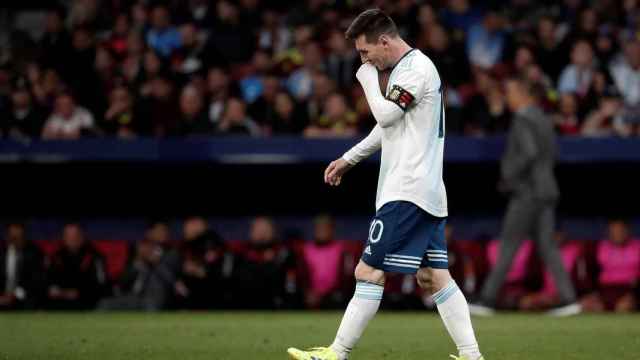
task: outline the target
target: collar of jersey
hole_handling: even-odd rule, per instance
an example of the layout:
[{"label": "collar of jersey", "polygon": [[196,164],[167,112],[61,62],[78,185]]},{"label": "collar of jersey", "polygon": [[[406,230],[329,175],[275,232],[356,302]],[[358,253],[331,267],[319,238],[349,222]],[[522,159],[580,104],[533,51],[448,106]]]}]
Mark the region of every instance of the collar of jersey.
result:
[{"label": "collar of jersey", "polygon": [[398,64],[408,55],[415,50],[417,50],[414,48],[412,48],[410,49],[402,55],[400,59],[395,63],[391,69],[392,72]]}]

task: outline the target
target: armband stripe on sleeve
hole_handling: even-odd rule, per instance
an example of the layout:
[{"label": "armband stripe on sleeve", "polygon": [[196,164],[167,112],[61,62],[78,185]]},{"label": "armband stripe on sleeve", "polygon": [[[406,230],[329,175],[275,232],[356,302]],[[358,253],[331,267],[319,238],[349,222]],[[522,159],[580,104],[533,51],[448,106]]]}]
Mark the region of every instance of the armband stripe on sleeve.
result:
[{"label": "armband stripe on sleeve", "polygon": [[412,94],[398,85],[393,85],[386,99],[392,102],[399,106],[405,112],[410,105],[411,105],[415,98]]}]

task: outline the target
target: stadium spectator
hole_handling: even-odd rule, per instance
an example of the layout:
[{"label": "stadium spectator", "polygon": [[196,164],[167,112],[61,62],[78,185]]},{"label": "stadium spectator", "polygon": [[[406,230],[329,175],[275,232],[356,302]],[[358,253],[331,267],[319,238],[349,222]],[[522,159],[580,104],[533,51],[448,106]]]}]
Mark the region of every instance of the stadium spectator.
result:
[{"label": "stadium spectator", "polygon": [[578,117],[578,107],[577,100],[574,94],[570,93],[560,94],[559,107],[559,112],[553,115],[553,119],[555,124],[556,130],[559,134],[566,135],[579,135],[581,126],[580,120]]},{"label": "stadium spectator", "polygon": [[100,20],[97,14],[102,10],[100,7],[101,2],[94,0],[85,0],[83,1],[73,1],[70,6],[68,19],[71,26],[90,26],[94,28],[99,28],[98,23]]},{"label": "stadium spectator", "polygon": [[310,96],[313,86],[313,76],[316,72],[321,71],[323,66],[322,61],[322,54],[319,44],[315,42],[308,42],[302,50],[303,63],[300,68],[292,72],[286,81],[286,86],[289,92],[299,101],[304,101]]},{"label": "stadium spectator", "polygon": [[69,93],[62,93],[56,97],[54,111],[51,116],[47,119],[42,132],[42,138],[49,140],[71,140],[78,139],[83,135],[88,134],[93,132],[95,124],[93,115],[86,109],[76,104],[74,97]]},{"label": "stadium spectator", "polygon": [[124,13],[120,13],[115,17],[113,28],[109,33],[105,42],[106,47],[113,53],[118,61],[124,60],[130,50],[129,47],[129,36],[133,33],[128,15]]},{"label": "stadium spectator", "polygon": [[[312,94],[305,102],[301,103],[305,110],[307,119],[317,119],[322,113],[324,104],[329,96],[336,91],[336,85],[325,73],[316,73],[314,77]],[[357,98],[363,100],[368,110],[368,106],[360,87],[355,87],[355,91],[359,91]]]},{"label": "stadium spectator", "polygon": [[38,137],[45,122],[45,112],[34,100],[29,88],[29,84],[26,78],[21,77],[14,80],[13,88],[10,97],[10,105],[4,114],[2,115],[3,119],[0,128],[1,133],[3,133],[5,137],[18,139]]},{"label": "stadium spectator", "polygon": [[172,53],[183,45],[181,35],[179,30],[171,24],[171,16],[167,7],[163,5],[157,5],[152,9],[151,16],[151,28],[147,31],[146,40],[149,46],[156,51],[163,57],[168,58]]},{"label": "stadium spectator", "polygon": [[284,25],[280,19],[280,15],[275,11],[271,9],[266,9],[263,15],[263,23],[261,27],[258,31],[258,40],[259,48],[264,49],[272,49],[274,53],[283,53],[289,48],[292,40],[292,32]]},{"label": "stadium spectator", "polygon": [[193,22],[199,27],[206,26],[210,24],[214,21],[214,14],[215,10],[210,1],[206,0],[191,0],[186,5],[186,14],[183,15],[188,21]]},{"label": "stadium spectator", "polygon": [[275,226],[270,218],[264,217],[256,217],[251,223],[249,231],[249,238],[246,248],[242,251],[240,262],[238,266],[238,276],[235,282],[235,306],[250,308],[288,308],[297,306],[299,289],[296,258],[293,252],[282,244],[278,239]]},{"label": "stadium spectator", "polygon": [[158,53],[152,50],[147,50],[144,54],[142,63],[143,71],[139,74],[137,76],[136,82],[139,82],[141,96],[151,96],[153,81],[158,77],[163,76],[168,77],[168,67]]},{"label": "stadium spectator", "polygon": [[185,220],[183,227],[183,242],[181,248],[182,263],[180,272],[179,293],[182,297],[180,306],[193,309],[204,309],[219,306],[229,300],[228,292],[229,280],[233,264],[230,257],[225,257],[226,250],[223,242],[219,235],[210,229],[206,220],[200,217],[192,217]]},{"label": "stadium spectator", "polygon": [[532,65],[536,64],[535,56],[533,50],[527,46],[520,46],[516,49],[513,64],[513,72],[518,76],[525,76],[528,68]]},{"label": "stadium spectator", "polygon": [[[216,59],[214,56],[208,55],[208,65],[218,64],[237,63],[243,63],[249,60],[254,52],[255,48],[256,40],[253,30],[249,25],[244,23],[237,5],[231,1],[225,0],[217,1],[215,14],[217,15],[211,27],[211,32],[206,47],[206,52],[210,54],[219,54],[220,57]],[[242,47],[237,45],[242,43]]]},{"label": "stadium spectator", "polygon": [[44,259],[40,249],[28,239],[24,223],[15,222],[7,225],[5,236],[5,244],[0,250],[0,310],[35,309],[42,299],[45,284]]},{"label": "stadium spectator", "polygon": [[355,135],[357,131],[357,116],[347,105],[345,97],[337,93],[333,93],[325,101],[323,113],[317,118],[312,120],[311,125],[304,130],[304,135],[311,138],[324,137],[342,137]]},{"label": "stadium spectator", "polygon": [[[270,130],[275,119],[275,95],[284,87],[311,119],[318,119],[331,92],[347,94],[360,119],[370,119],[354,76],[360,60],[339,31],[364,4],[352,2],[333,7],[321,2],[291,7],[256,1],[239,2],[193,0],[183,6],[173,2],[65,2],[47,11],[40,41],[37,29],[27,29],[23,36],[10,36],[8,69],[11,78],[27,77],[34,103],[50,115],[55,98],[62,90],[73,92],[77,103],[100,118],[108,110],[111,91],[125,82],[136,104],[150,97],[155,79],[163,76],[172,89],[172,104],[156,114],[166,113],[158,127],[151,111],[141,111],[137,120],[147,124],[134,131],[136,135],[160,137],[172,134],[189,135],[176,129],[180,122],[166,123],[169,116],[179,119],[178,97],[186,86],[201,86],[202,78],[211,68],[224,69],[228,89],[240,88],[250,116],[262,127],[264,135],[277,135],[281,132]],[[559,98],[554,89],[577,96],[577,123],[584,124],[586,116],[597,110],[605,88],[615,84],[624,100],[624,106],[613,130],[601,135],[639,136],[640,132],[640,112],[633,79],[640,46],[633,36],[639,5],[631,2],[610,6],[603,2],[577,6],[581,2],[567,2],[555,6],[545,3],[510,3],[498,11],[493,3],[485,9],[466,0],[453,0],[438,4],[424,4],[409,0],[393,4],[386,2],[378,4],[391,12],[404,35],[408,35],[414,47],[421,49],[433,60],[445,85],[449,133],[476,136],[504,132],[505,128],[493,119],[501,116],[499,86],[479,95],[478,89],[485,86],[475,73],[478,68],[486,70],[498,85],[511,69],[544,87],[547,93],[543,108],[552,114],[563,112],[556,105]],[[218,127],[224,105],[235,93],[209,98],[210,93],[201,89],[210,105],[208,116],[213,127]],[[360,121],[354,134],[367,133],[372,123]],[[30,56],[26,37],[32,36],[38,56]],[[104,136],[118,136],[117,132],[105,130]],[[298,128],[294,133],[304,136],[304,130]],[[512,42],[518,50],[512,54]],[[565,134],[576,134],[574,129]]]},{"label": "stadium spectator", "polygon": [[448,0],[441,16],[445,25],[450,28],[454,29],[455,31],[466,32],[470,29],[470,27],[482,20],[482,13],[479,9],[472,6],[469,0]]},{"label": "stadium spectator", "polygon": [[170,258],[172,259],[170,261],[177,265],[178,255],[174,244],[172,240],[169,226],[167,222],[163,220],[152,220],[145,233],[145,238],[150,240],[157,246],[159,251],[163,254],[163,257]]},{"label": "stadium spectator", "polygon": [[566,61],[566,54],[559,40],[559,30],[557,25],[553,18],[548,16],[542,16],[537,23],[536,32],[537,37],[536,58],[540,61],[540,65],[544,73],[556,80],[560,74]]},{"label": "stadium spectator", "polygon": [[464,48],[461,44],[454,42],[446,31],[441,25],[433,24],[420,33],[417,47],[423,51],[434,63],[439,72],[441,78],[448,90],[459,86],[468,83],[471,77],[470,72],[470,66]]},{"label": "stadium spectator", "polygon": [[209,102],[207,111],[208,115],[208,119],[213,125],[217,127],[225,108],[226,102],[231,96],[237,96],[241,93],[235,84],[231,82],[229,75],[222,67],[213,67],[209,69],[207,77],[207,88],[209,96]]},{"label": "stadium spectator", "polygon": [[504,54],[508,45],[507,33],[503,30],[504,26],[504,19],[496,10],[489,10],[484,16],[481,22],[476,23],[469,28],[466,45],[469,61],[472,65],[485,69],[489,69],[500,63],[503,59]]},{"label": "stadium spectator", "polygon": [[275,112],[272,123],[269,126],[270,133],[275,134],[299,134],[306,126],[308,122],[304,111],[293,99],[287,92],[281,91],[275,96],[274,111]]},{"label": "stadium spectator", "polygon": [[276,117],[275,108],[276,95],[280,90],[280,80],[275,75],[269,74],[261,78],[261,94],[249,105],[248,110],[249,115],[263,128],[268,129],[273,126],[275,115]]},{"label": "stadium spectator", "polygon": [[[628,127],[634,127],[638,128],[638,124],[640,124],[640,41],[636,40],[628,41],[624,46],[624,52],[610,64],[609,70],[614,83],[621,95],[624,101],[624,108],[623,123]],[[626,133],[633,133],[635,129],[628,129]]]},{"label": "stadium spectator", "polygon": [[335,220],[325,214],[316,218],[314,222],[314,238],[312,242],[306,242],[302,248],[302,253],[306,277],[304,293],[306,308],[330,308],[342,306],[345,300],[345,293],[344,284],[351,274],[352,269],[348,267],[348,259],[343,242],[335,241]]},{"label": "stadium spectator", "polygon": [[69,89],[74,95],[76,102],[86,108],[93,113],[101,113],[103,110],[102,102],[103,100],[104,86],[96,71],[96,56],[97,50],[94,31],[86,27],[79,27],[72,30],[72,48],[63,70],[59,72],[65,84],[68,85]]},{"label": "stadium spectator", "polygon": [[[270,76],[267,73],[272,66],[272,59],[268,52],[263,50],[259,50],[254,53],[248,72],[239,82],[239,85],[242,92],[243,99],[248,103],[253,103],[263,95],[265,91],[268,91],[266,82],[275,80],[279,87],[279,79],[274,76]],[[271,94],[275,93],[273,89],[270,93]],[[273,88],[273,84],[269,85]]]},{"label": "stadium spectator", "polygon": [[118,289],[119,295],[101,300],[97,308],[101,310],[133,310],[156,311],[168,308],[174,295],[174,284],[176,284],[176,274],[167,263],[162,261],[162,253],[152,239],[145,238],[138,242],[133,260],[129,263],[120,281]]},{"label": "stadium spectator", "polygon": [[199,89],[192,85],[183,87],[179,102],[181,114],[177,128],[174,135],[183,136],[203,135],[212,134],[214,129],[212,124],[207,117],[204,107],[204,99]]},{"label": "stadium spectator", "polygon": [[[127,43],[127,50],[125,58],[120,63],[120,70],[123,77],[129,86],[139,86],[141,81],[142,81],[146,70],[145,63],[146,58],[145,53],[145,46],[143,38],[141,34],[135,31],[130,31],[126,39]],[[158,72],[160,67],[158,62]]]},{"label": "stadium spectator", "polygon": [[640,241],[631,235],[628,223],[623,220],[616,219],[609,222],[608,231],[608,238],[601,241],[598,245],[596,252],[596,258],[599,269],[598,280],[598,292],[584,299],[583,303],[586,310],[593,311],[612,310],[618,312],[626,312],[633,311],[637,305],[637,300],[635,294],[640,278]]},{"label": "stadium spectator", "polygon": [[581,98],[586,96],[594,76],[594,66],[593,49],[589,42],[585,40],[579,40],[573,47],[571,54],[571,63],[564,68],[558,80],[558,91],[561,93],[574,93]]},{"label": "stadium spectator", "polygon": [[132,95],[128,88],[124,86],[118,86],[111,91],[109,98],[109,104],[100,127],[108,134],[112,134],[121,138],[129,138],[134,137],[139,129],[139,125],[137,122],[137,116],[134,110],[134,100]]},{"label": "stadium spectator", "polygon": [[71,37],[64,25],[65,12],[64,8],[58,7],[52,7],[47,13],[45,20],[45,32],[39,44],[39,48],[41,52],[41,58],[44,67],[51,68],[60,73],[68,64],[71,50]]},{"label": "stadium spectator", "polygon": [[261,131],[257,124],[251,118],[247,116],[246,110],[246,106],[239,98],[229,98],[225,107],[224,113],[220,121],[218,128],[218,132],[224,134],[241,134],[253,136],[260,136]]},{"label": "stadium spectator", "polygon": [[464,107],[465,120],[464,127],[465,133],[471,135],[481,135],[490,132],[503,132],[508,128],[509,120],[509,114],[503,91],[500,84],[497,79],[488,72],[483,70],[479,70],[474,73],[475,87],[468,98]]},{"label": "stadium spectator", "polygon": [[171,135],[175,130],[180,117],[180,112],[178,102],[175,96],[174,84],[168,76],[161,74],[151,80],[149,84],[149,92],[148,96],[142,98],[141,107],[141,120],[143,120],[142,131],[142,135],[151,135],[157,137],[165,137]]},{"label": "stadium spectator", "polygon": [[327,44],[329,51],[324,62],[324,68],[329,76],[339,88],[346,89],[354,85],[354,75],[358,68],[361,62],[358,58],[357,53],[353,51],[353,47],[348,44],[342,31],[334,30],[328,36]]},{"label": "stadium spectator", "polygon": [[175,72],[185,76],[193,75],[203,70],[203,62],[204,42],[200,32],[194,23],[186,23],[180,27],[180,31],[182,46],[173,53],[172,61]]},{"label": "stadium spectator", "polygon": [[583,136],[594,137],[610,136],[615,135],[619,126],[623,123],[621,118],[623,111],[623,105],[615,89],[609,89],[604,93],[602,98],[599,101],[598,107],[588,114],[582,126],[581,133]]},{"label": "stadium spectator", "polygon": [[63,229],[61,246],[52,257],[47,276],[48,288],[47,287],[48,305],[49,309],[70,310],[90,309],[94,308],[98,300],[104,295],[106,282],[105,261],[103,257],[85,237],[84,231],[78,223],[67,223]]}]

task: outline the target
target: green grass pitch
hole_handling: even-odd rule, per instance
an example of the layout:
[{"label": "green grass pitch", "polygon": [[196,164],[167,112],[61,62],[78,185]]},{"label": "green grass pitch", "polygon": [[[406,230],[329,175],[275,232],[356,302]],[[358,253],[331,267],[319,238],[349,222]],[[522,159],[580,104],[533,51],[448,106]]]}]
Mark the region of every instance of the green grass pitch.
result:
[{"label": "green grass pitch", "polygon": [[[285,351],[288,346],[308,347],[327,344],[332,340],[341,317],[340,312],[201,312],[180,312],[156,314],[122,313],[113,314],[99,313],[18,313],[0,314],[0,360],[111,359],[142,360],[149,359],[158,360],[287,359]],[[585,315],[562,319],[551,318],[540,315],[505,314],[490,318],[475,318],[474,323],[486,360],[545,360],[554,359],[607,360],[640,359],[640,315]],[[409,313],[397,313],[381,311],[372,322],[350,359],[367,359],[446,360],[455,349],[437,315],[429,312]]]}]

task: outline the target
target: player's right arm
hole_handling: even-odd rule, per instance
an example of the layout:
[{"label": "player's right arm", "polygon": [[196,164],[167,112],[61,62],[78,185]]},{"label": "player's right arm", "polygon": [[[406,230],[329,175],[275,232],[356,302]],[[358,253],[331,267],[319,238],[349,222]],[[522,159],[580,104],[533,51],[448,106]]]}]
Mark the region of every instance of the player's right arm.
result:
[{"label": "player's right arm", "polygon": [[379,150],[381,147],[382,131],[379,125],[376,125],[367,137],[361,141],[348,151],[340,158],[330,163],[326,169],[324,175],[325,183],[335,186],[340,184],[342,176],[352,167],[362,160],[368,157]]}]

